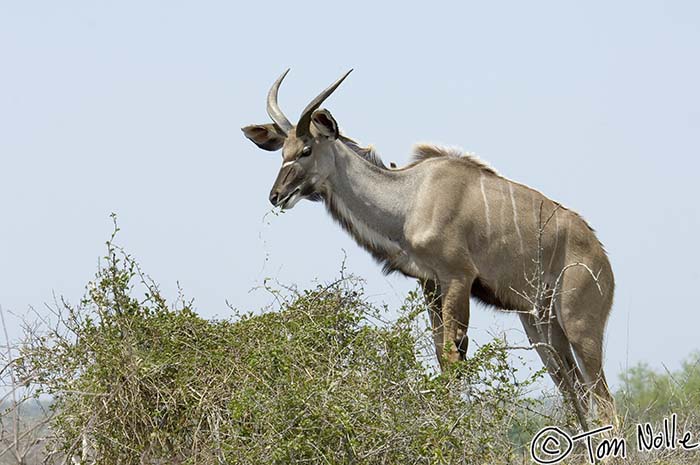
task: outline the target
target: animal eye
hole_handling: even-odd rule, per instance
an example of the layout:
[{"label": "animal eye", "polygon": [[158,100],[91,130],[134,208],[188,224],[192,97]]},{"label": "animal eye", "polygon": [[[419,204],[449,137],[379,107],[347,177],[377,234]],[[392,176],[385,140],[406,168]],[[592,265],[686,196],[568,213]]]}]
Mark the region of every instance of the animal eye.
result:
[{"label": "animal eye", "polygon": [[302,149],[301,156],[304,157],[308,156],[311,154],[312,150],[310,146],[306,146]]}]

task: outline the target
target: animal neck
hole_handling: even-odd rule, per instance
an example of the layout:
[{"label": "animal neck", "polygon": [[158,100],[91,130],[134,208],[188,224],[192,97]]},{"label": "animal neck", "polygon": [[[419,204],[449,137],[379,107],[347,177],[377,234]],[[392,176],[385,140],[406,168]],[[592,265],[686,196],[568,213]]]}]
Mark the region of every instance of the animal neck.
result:
[{"label": "animal neck", "polygon": [[389,170],[376,166],[354,153],[342,144],[337,142],[333,146],[335,169],[325,182],[324,199],[330,213],[353,237],[358,243],[366,248],[378,259],[394,260],[405,246],[404,224],[415,194],[414,181],[407,173]]}]

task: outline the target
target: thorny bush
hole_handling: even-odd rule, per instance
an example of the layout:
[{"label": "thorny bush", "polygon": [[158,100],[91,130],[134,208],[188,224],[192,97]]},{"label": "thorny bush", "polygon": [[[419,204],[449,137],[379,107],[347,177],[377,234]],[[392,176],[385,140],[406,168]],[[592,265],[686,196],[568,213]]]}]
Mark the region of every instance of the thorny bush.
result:
[{"label": "thorny bush", "polygon": [[133,259],[113,243],[113,236],[102,264],[83,301],[76,307],[64,302],[56,306],[53,328],[23,347],[19,371],[39,374],[38,383],[53,399],[52,441],[49,446],[53,459],[89,463],[230,463],[234,464],[287,463],[369,464],[504,463],[522,459],[522,452],[513,447],[512,431],[523,431],[521,409],[531,402],[523,394],[535,377],[518,380],[499,339],[482,346],[459,368],[440,375],[426,361],[421,344],[428,338],[420,295],[412,292],[397,318],[385,322],[387,310],[368,304],[358,279],[347,277],[306,291],[275,291],[275,311],[239,314],[224,320],[205,320],[196,314],[191,303],[181,298],[171,307]]}]

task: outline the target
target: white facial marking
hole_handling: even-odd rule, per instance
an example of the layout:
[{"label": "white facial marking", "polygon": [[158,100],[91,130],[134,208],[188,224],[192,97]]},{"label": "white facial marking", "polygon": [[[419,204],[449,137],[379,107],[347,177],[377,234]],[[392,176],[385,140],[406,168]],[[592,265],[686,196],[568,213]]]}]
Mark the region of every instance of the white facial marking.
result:
[{"label": "white facial marking", "polygon": [[296,160],[290,160],[292,161],[287,161],[283,163],[282,168],[283,168],[296,162]]},{"label": "white facial marking", "polygon": [[295,193],[290,198],[290,199],[286,201],[284,206],[283,209],[288,210],[294,207],[302,198],[302,196],[297,192]]}]

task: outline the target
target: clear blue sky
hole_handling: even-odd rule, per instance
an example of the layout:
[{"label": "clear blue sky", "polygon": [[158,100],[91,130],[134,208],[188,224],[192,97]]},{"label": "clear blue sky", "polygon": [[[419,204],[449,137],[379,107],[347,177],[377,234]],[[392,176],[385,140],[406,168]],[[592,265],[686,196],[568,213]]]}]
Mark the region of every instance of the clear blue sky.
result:
[{"label": "clear blue sky", "polygon": [[[278,154],[263,153],[242,137],[239,126],[267,121],[264,98],[271,82],[287,67],[293,68],[281,91],[281,104],[292,120],[318,91],[352,66],[356,70],[327,104],[348,135],[376,146],[386,160],[406,163],[413,143],[426,140],[472,150],[506,176],[532,186],[581,213],[596,228],[611,257],[618,286],[607,338],[607,369],[611,379],[628,363],[644,360],[673,367],[692,350],[698,349],[700,264],[698,242],[700,183],[700,4],[691,1],[491,2],[421,2],[422,7],[382,2],[133,2],[21,2],[0,2],[0,304],[18,314],[52,300],[52,291],[76,303],[94,272],[111,229],[110,212],[117,212],[122,230],[119,240],[172,297],[178,280],[203,316],[228,316],[225,300],[242,309],[258,308],[271,300],[264,292],[248,292],[267,276],[304,285],[336,276],[345,249],[350,270],[366,278],[372,298],[395,306],[415,283],[402,277],[383,278],[377,265],[334,224],[319,204],[303,202],[286,215],[262,217],[271,209],[266,197],[281,162]],[[488,331],[519,330],[517,318],[478,308],[472,312],[473,340],[485,341]]]}]

